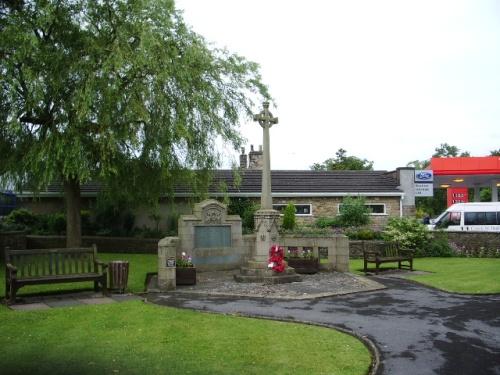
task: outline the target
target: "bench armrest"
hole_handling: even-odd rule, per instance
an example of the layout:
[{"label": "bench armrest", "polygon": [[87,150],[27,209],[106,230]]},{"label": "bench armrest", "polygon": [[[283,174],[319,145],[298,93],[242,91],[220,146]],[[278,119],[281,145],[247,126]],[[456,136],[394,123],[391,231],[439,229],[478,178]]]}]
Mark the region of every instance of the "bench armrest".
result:
[{"label": "bench armrest", "polygon": [[12,275],[13,274],[17,274],[17,267],[16,267],[9,263],[6,263],[6,269],[8,272],[8,273]]},{"label": "bench armrest", "polygon": [[17,272],[17,267],[16,267],[9,263],[6,263],[5,266],[9,272]]}]

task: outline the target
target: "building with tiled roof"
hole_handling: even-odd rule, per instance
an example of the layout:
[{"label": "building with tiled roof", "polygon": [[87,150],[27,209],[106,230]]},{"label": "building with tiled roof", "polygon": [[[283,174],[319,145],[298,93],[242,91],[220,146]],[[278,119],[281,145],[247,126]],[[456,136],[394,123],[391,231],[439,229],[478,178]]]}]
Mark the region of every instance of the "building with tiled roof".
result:
[{"label": "building with tiled roof", "polygon": [[[361,196],[366,198],[367,204],[371,209],[373,227],[380,228],[385,224],[389,217],[399,217],[414,213],[414,202],[413,191],[409,191],[413,186],[413,168],[401,168],[394,172],[382,171],[348,171],[276,170],[271,172],[273,205],[278,211],[291,202],[296,205],[297,215],[300,221],[311,222],[320,217],[331,217],[337,215],[343,198],[347,196]],[[214,177],[208,195],[213,198],[230,197],[240,197],[252,199],[258,204],[260,199],[262,173],[260,160],[261,152],[251,150],[249,163],[245,155],[240,156],[239,177],[235,178],[235,173],[231,170],[214,170]],[[18,194],[24,206],[38,212],[63,211],[63,189],[61,184],[52,184],[44,191],[37,194],[38,198],[32,201],[33,193],[27,192]],[[189,213],[194,202],[192,190],[189,185],[177,185],[174,191],[176,206],[176,213]],[[80,188],[84,207],[92,206],[93,202],[103,187],[97,183],[87,183]],[[149,213],[145,210],[137,213],[136,226],[149,225]],[[163,217],[167,217],[172,209],[170,204],[161,202],[160,213]]]}]

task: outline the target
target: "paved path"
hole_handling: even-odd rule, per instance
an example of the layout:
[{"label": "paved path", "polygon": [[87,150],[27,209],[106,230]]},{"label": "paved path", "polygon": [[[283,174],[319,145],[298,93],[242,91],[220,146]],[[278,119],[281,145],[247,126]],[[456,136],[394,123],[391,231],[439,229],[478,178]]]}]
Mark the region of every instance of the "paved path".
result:
[{"label": "paved path", "polygon": [[148,298],[158,304],[224,313],[237,313],[256,316],[293,319],[328,324],[348,329],[370,338],[379,349],[381,356],[381,365],[377,374],[410,375],[440,374],[467,375],[500,374],[500,295],[492,296],[467,296],[450,294],[421,286],[408,281],[390,277],[378,277],[373,279],[386,285],[389,289],[311,300],[298,300],[290,301],[263,299],[214,297],[173,293]]}]

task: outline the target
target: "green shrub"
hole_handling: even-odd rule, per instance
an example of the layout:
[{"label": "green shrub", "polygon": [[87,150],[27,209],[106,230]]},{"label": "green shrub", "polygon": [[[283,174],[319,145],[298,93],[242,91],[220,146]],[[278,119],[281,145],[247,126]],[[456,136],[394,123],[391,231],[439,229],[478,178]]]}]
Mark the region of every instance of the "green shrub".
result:
[{"label": "green shrub", "polygon": [[315,221],[314,225],[319,228],[326,228],[339,227],[340,223],[338,217],[320,217]]},{"label": "green shrub", "polygon": [[132,235],[135,217],[130,210],[129,205],[125,200],[112,200],[108,198],[101,198],[97,200],[97,205],[95,209],[95,217],[96,235],[123,236]]},{"label": "green shrub", "polygon": [[344,227],[358,227],[368,225],[370,221],[370,215],[369,217],[370,209],[365,205],[366,201],[364,197],[351,197],[349,196],[344,198],[340,207],[339,223]]},{"label": "green shrub", "polygon": [[453,249],[451,247],[449,243],[447,234],[444,232],[435,232],[431,239],[429,241],[427,245],[424,250],[424,256],[433,257],[450,257],[454,255]]},{"label": "green shrub", "polygon": [[399,243],[401,247],[415,250],[416,254],[420,256],[424,254],[426,246],[430,238],[430,234],[426,227],[421,222],[414,218],[405,217],[403,218],[391,218],[383,232],[383,238],[387,241],[395,241]]},{"label": "green shrub", "polygon": [[381,233],[367,228],[362,228],[364,229],[354,230],[349,230],[344,233],[352,240],[378,240],[382,239],[382,235]]},{"label": "green shrub", "polygon": [[285,230],[293,230],[296,226],[296,219],[295,215],[296,211],[294,204],[290,203],[284,208],[283,215],[282,228]]},{"label": "green shrub", "polygon": [[32,212],[24,208],[20,208],[12,211],[5,217],[4,222],[7,225],[18,230],[27,230],[29,231],[36,227],[38,223],[38,219],[36,215]]},{"label": "green shrub", "polygon": [[178,232],[178,220],[180,216],[180,214],[172,212],[170,212],[167,216],[166,220],[167,228],[167,235],[172,236],[177,236]]},{"label": "green shrub", "polygon": [[66,215],[63,213],[53,213],[55,214],[50,214],[46,215],[47,225],[47,229],[50,234],[54,234],[61,235],[65,233],[66,231]]},{"label": "green shrub", "polygon": [[81,210],[81,218],[82,234],[85,235],[95,235],[97,231],[97,227],[96,223],[92,220],[92,216],[90,211],[88,210]]},{"label": "green shrub", "polygon": [[239,215],[242,220],[242,224],[243,234],[253,233],[254,229],[254,213],[258,210],[259,206],[252,200],[248,198],[231,198],[228,207],[228,214],[233,215]]}]

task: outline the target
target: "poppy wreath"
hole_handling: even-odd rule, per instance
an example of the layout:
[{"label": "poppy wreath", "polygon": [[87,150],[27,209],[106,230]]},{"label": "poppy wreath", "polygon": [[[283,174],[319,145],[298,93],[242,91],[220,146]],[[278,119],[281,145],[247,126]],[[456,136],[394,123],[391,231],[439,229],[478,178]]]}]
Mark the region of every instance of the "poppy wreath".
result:
[{"label": "poppy wreath", "polygon": [[284,248],[280,246],[276,245],[272,245],[269,251],[269,255],[268,266],[270,268],[274,271],[278,273],[280,273],[284,272],[285,268],[284,255]]}]

